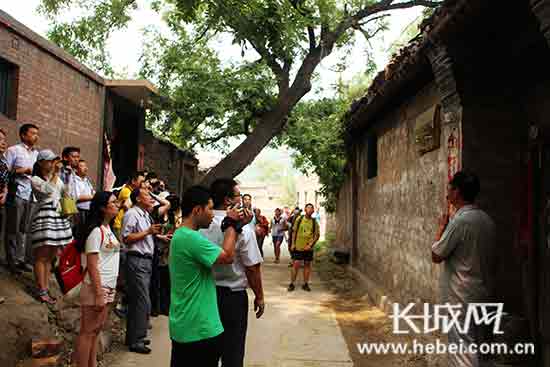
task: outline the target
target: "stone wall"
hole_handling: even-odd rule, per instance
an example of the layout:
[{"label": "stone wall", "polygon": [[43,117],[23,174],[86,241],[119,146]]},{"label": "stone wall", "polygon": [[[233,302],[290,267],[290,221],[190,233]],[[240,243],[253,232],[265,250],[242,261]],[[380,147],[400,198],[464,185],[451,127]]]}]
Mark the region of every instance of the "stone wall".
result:
[{"label": "stone wall", "polygon": [[[444,209],[444,196],[447,172],[445,143],[441,142],[441,148],[421,156],[417,151],[414,132],[416,118],[423,112],[440,102],[437,88],[432,84],[404,103],[378,122],[374,132],[378,137],[378,175],[373,178],[367,178],[367,145],[364,140],[359,147],[357,166],[358,200],[357,204],[358,226],[357,240],[358,252],[355,263],[357,268],[380,286],[388,291],[389,295],[400,302],[435,301],[439,268],[431,264],[430,249],[437,226],[437,219]],[[339,231],[340,238],[349,231]],[[344,193],[349,194],[349,189],[344,187]],[[350,209],[345,206],[339,211]],[[346,201],[350,206],[351,201]]]}]

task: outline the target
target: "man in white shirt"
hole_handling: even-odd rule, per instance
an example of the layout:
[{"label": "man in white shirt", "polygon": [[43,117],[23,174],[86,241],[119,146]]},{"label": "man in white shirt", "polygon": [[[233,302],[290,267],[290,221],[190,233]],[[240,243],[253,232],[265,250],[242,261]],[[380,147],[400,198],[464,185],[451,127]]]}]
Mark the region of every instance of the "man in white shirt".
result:
[{"label": "man in white shirt", "polygon": [[9,147],[6,153],[6,161],[9,171],[14,174],[14,183],[10,188],[8,195],[7,210],[6,238],[5,242],[6,246],[6,256],[9,268],[12,272],[17,273],[22,270],[25,271],[31,271],[25,264],[25,257],[26,253],[25,248],[26,235],[29,225],[32,208],[32,196],[31,179],[33,168],[37,158],[38,152],[34,147],[38,141],[39,135],[39,131],[38,127],[32,124],[25,124],[20,127],[19,134],[22,143]]},{"label": "man in white shirt", "polygon": [[86,223],[86,219],[90,208],[91,201],[95,193],[95,190],[91,181],[87,175],[88,171],[87,164],[85,160],[80,160],[77,167],[76,174],[74,178],[74,190],[75,198],[77,202],[77,207],[79,211],[79,218],[78,222],[82,224]]},{"label": "man in white shirt", "polygon": [[[223,327],[221,359],[223,367],[242,367],[244,362],[245,346],[248,315],[248,297],[246,289],[250,286],[255,295],[254,308],[257,318],[262,317],[264,310],[264,299],[261,275],[261,268],[262,258],[257,244],[254,230],[246,224],[236,242],[234,263],[225,265],[219,264],[213,266],[213,271],[216,282],[219,312]],[[237,182],[232,179],[218,179],[212,185],[210,190],[214,203],[214,218],[209,228],[200,232],[216,245],[222,246],[224,235],[221,228],[222,221],[226,215],[227,209],[241,204],[241,196]]]}]

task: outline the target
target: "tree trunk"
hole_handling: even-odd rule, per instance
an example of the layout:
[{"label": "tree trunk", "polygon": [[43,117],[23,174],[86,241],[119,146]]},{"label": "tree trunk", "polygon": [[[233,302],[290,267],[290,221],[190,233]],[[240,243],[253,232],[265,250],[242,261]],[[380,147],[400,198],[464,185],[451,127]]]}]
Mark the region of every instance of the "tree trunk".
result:
[{"label": "tree trunk", "polygon": [[252,133],[234,150],[230,154],[224,158],[213,168],[207,174],[202,181],[203,185],[208,186],[217,179],[224,177],[234,178],[244,170],[273,138],[282,132],[289,114],[295,106],[311,89],[311,77],[316,67],[321,62],[321,47],[319,46],[313,50],[307,55],[298,71],[295,79],[288,93],[279,97],[279,101],[277,107],[263,117]]},{"label": "tree trunk", "polygon": [[250,135],[234,150],[220,161],[215,167],[211,169],[203,179],[201,183],[207,187],[218,178],[233,178],[240,174],[256,157],[273,138],[282,132],[286,122],[286,118],[289,114],[290,108],[277,108],[272,112],[267,114],[259,123]]}]

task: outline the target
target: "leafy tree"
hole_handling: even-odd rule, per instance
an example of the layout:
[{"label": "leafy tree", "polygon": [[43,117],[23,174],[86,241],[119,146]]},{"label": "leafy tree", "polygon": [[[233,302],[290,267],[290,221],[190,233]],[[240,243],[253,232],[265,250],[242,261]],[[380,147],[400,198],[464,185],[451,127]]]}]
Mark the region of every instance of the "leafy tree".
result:
[{"label": "leafy tree", "polygon": [[300,102],[291,113],[290,118],[284,133],[275,141],[280,144],[286,144],[295,151],[293,155],[295,166],[305,174],[315,173],[319,178],[321,186],[320,194],[324,197],[323,205],[328,212],[335,212],[337,196],[344,179],[344,167],[346,163],[346,157],[343,136],[343,118],[352,101],[364,95],[372,80],[369,74],[362,74],[353,79],[349,85],[339,83],[337,97],[313,101]]},{"label": "leafy tree", "polygon": [[[220,176],[237,176],[273,138],[282,132],[292,111],[301,99],[311,90],[314,73],[321,61],[338,49],[352,45],[356,34],[361,34],[368,39],[385,28],[387,11],[417,6],[434,7],[441,3],[436,0],[155,0],[150,3],[163,17],[173,34],[171,38],[156,37],[154,44],[148,44],[144,53],[144,75],[156,81],[170,101],[160,104],[167,112],[157,112],[157,124],[166,117],[171,124],[164,132],[175,135],[183,146],[221,144],[227,136],[245,136],[243,142],[209,172],[205,179],[206,183]],[[83,60],[102,65],[107,61],[104,50],[107,41],[114,30],[123,29],[131,18],[132,12],[139,4],[137,0],[42,0],[42,11],[52,19],[53,26],[49,37]],[[229,35],[242,50],[242,60],[235,64],[225,65],[211,49],[212,38]],[[63,11],[84,9],[84,16],[68,22],[58,22]]]}]

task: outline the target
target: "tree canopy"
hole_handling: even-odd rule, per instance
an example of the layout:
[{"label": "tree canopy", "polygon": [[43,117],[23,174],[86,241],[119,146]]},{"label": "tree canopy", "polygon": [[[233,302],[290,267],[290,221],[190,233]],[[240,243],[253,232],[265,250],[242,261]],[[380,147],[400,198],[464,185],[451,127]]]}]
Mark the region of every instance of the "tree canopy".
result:
[{"label": "tree canopy", "polygon": [[[170,32],[166,34],[151,29],[147,31],[143,50],[141,75],[157,84],[163,97],[152,112],[151,125],[181,147],[227,147],[227,138],[240,137],[243,142],[225,157],[205,178],[205,184],[220,176],[237,176],[272,139],[282,133],[295,107],[312,88],[317,68],[322,61],[336,50],[351,46],[358,35],[370,39],[385,28],[389,11],[419,6],[434,7],[441,3],[437,0],[158,0],[148,2],[135,0],[42,0],[41,11],[52,20],[49,37],[84,62],[108,75],[112,72],[105,46],[114,32],[125,28],[138,8],[149,5],[159,13]],[[228,38],[241,49],[241,58],[228,62],[212,45],[221,38]],[[65,22],[67,12],[78,15]],[[369,57],[359,62],[369,65]],[[304,104],[301,109],[308,110],[308,104]]]}]

